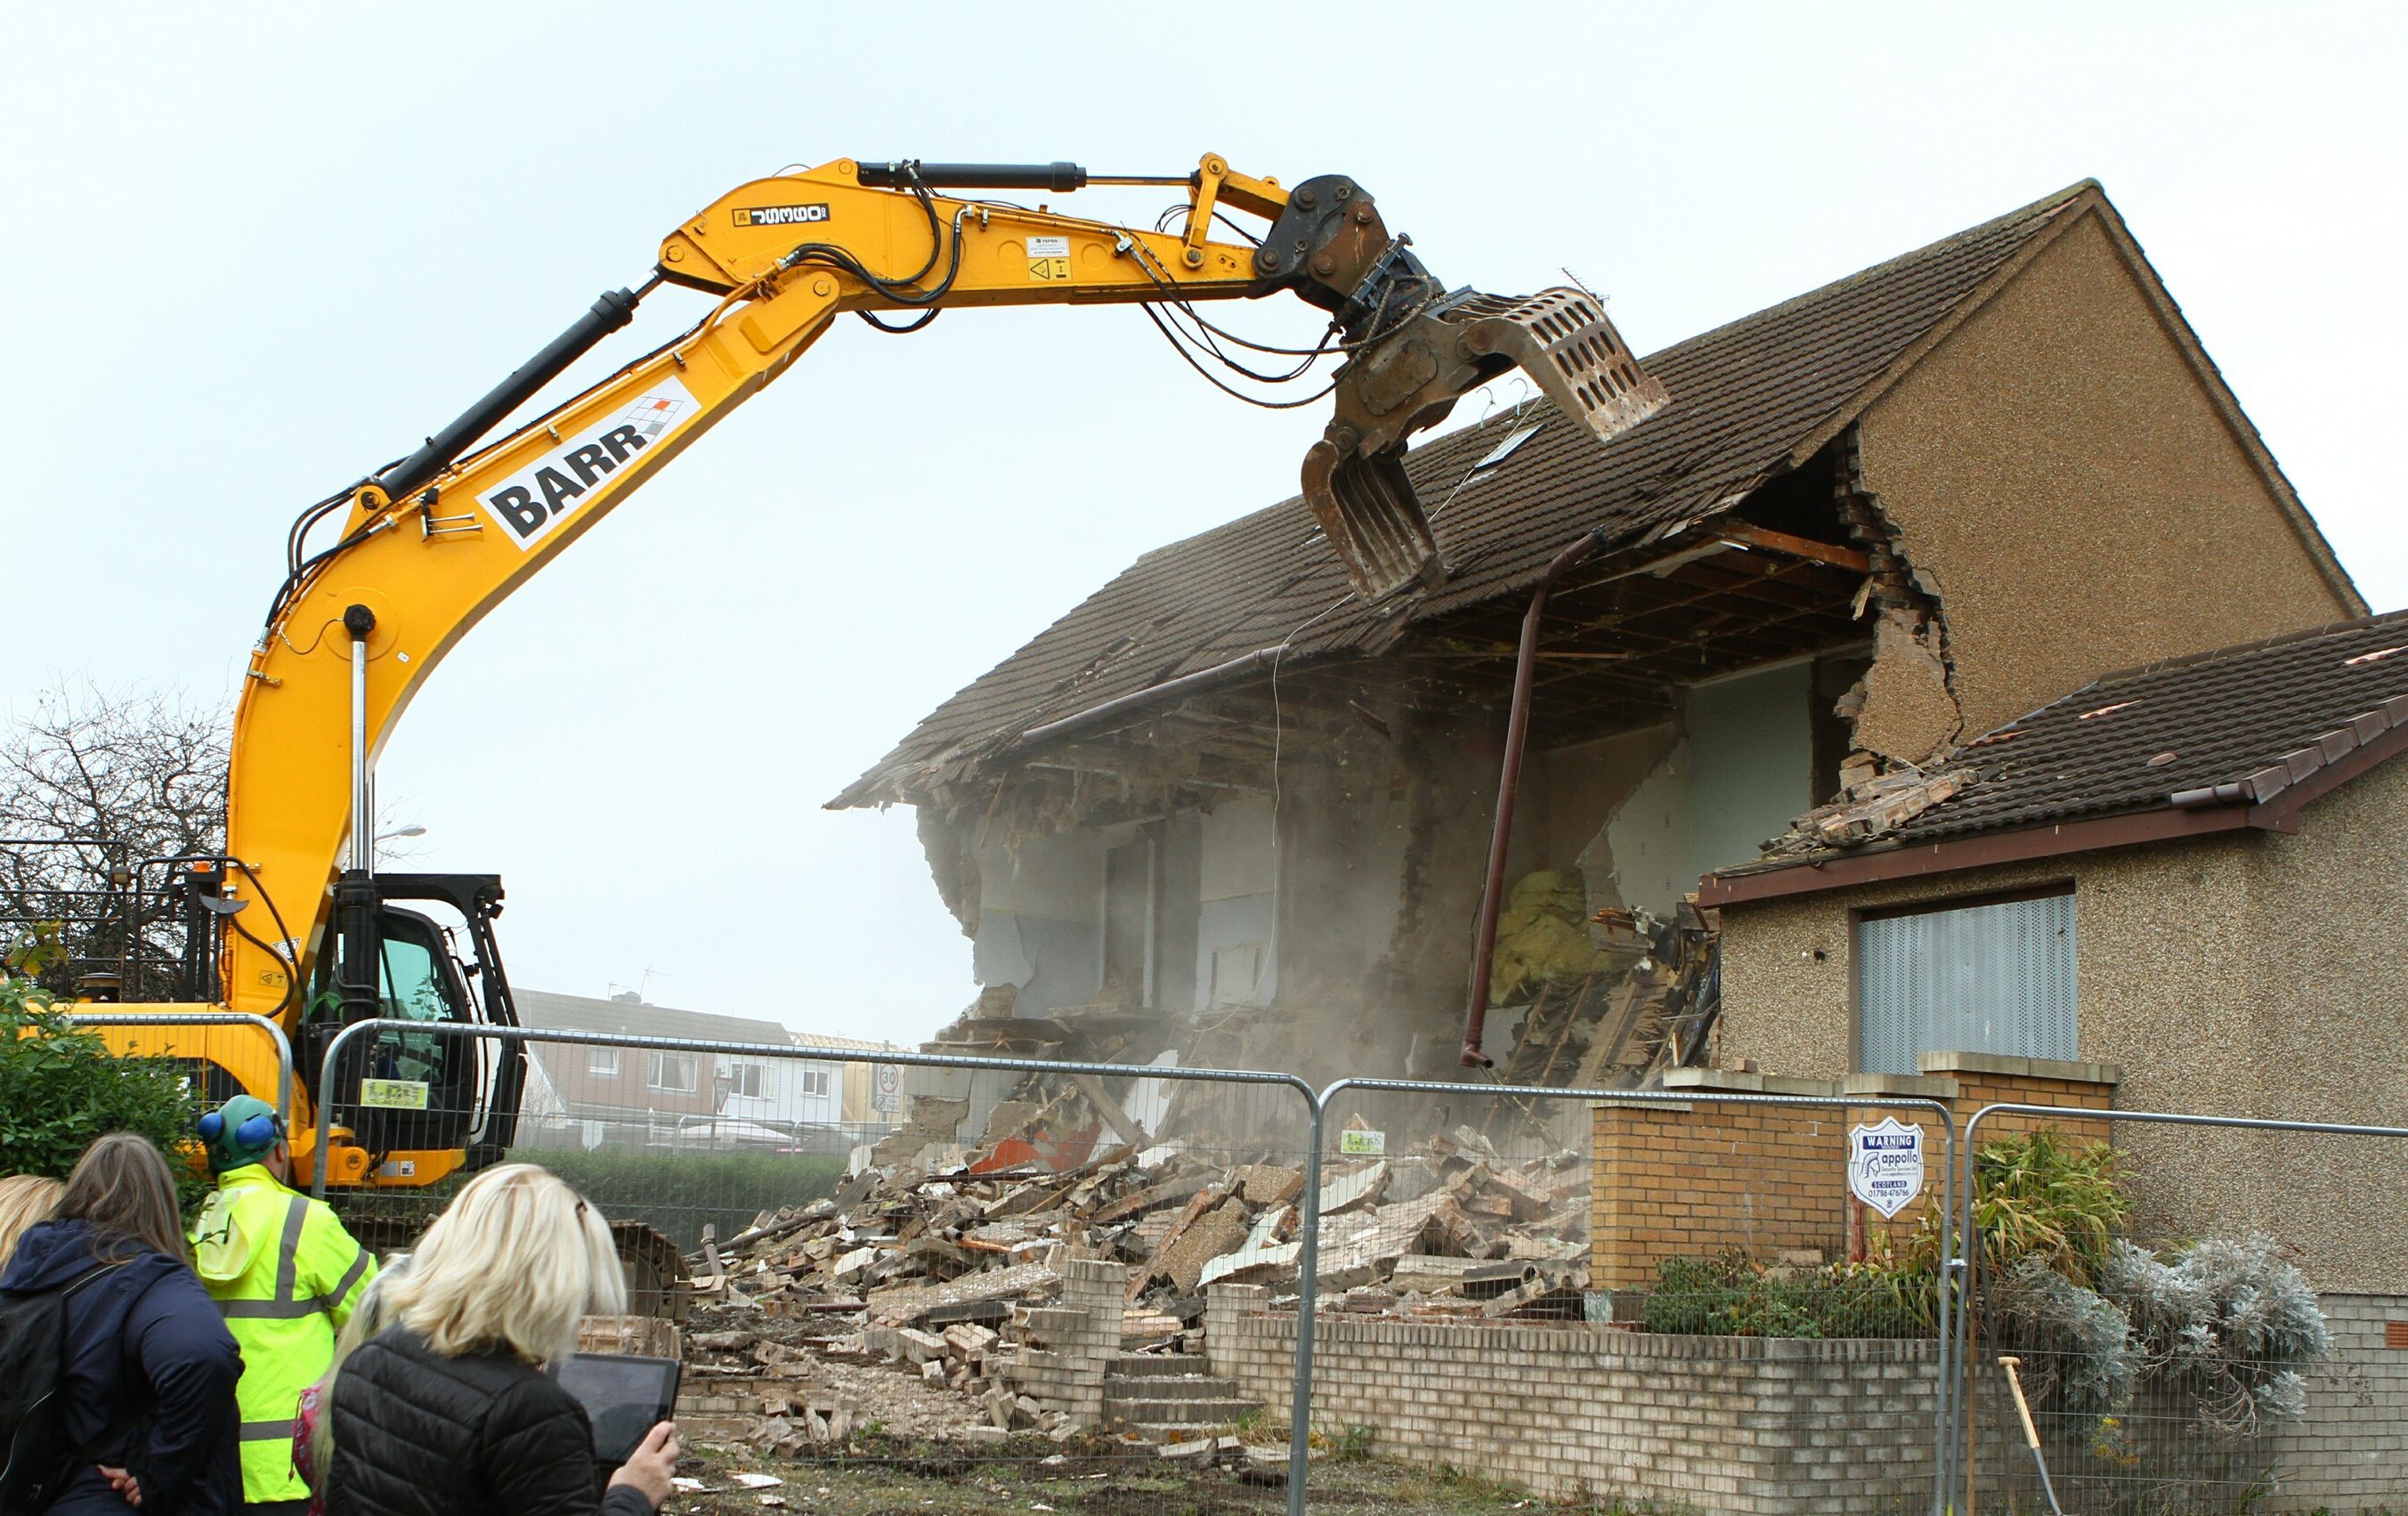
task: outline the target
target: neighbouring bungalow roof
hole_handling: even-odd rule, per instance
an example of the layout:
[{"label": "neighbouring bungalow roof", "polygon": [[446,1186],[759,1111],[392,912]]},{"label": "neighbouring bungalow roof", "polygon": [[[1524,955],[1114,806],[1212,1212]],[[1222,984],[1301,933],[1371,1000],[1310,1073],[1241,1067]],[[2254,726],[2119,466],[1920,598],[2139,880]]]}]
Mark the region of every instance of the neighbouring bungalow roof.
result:
[{"label": "neighbouring bungalow roof", "polygon": [[[2098,184],[2087,180],[2002,217],[1657,352],[1644,361],[1673,396],[1669,409],[1605,447],[1572,429],[1542,405],[1440,437],[1412,451],[1407,466],[1432,517],[1449,576],[1440,587],[1401,606],[1352,603],[1340,565],[1297,497],[1146,554],[1038,636],[936,708],[887,755],[829,804],[833,808],[913,800],[965,778],[1027,731],[1288,641],[1282,664],[1384,651],[1415,626],[1529,590],[1549,560],[1585,530],[1603,530],[1610,550],[1646,548],[1731,509],[1767,480],[1804,463],[2046,243],[2094,207],[2124,236]],[[1499,468],[1473,479],[1473,467],[1512,430],[1535,421],[1545,424]]]},{"label": "neighbouring bungalow roof", "polygon": [[[1969,769],[1970,783],[1859,849],[1826,850],[1723,872],[1702,898],[1709,904],[1863,882],[1871,878],[2000,861],[1948,847],[2004,832],[2033,839],[2017,855],[2034,856],[2246,825],[2286,828],[2299,805],[2408,747],[2408,611],[2398,611],[2160,662],[2108,676],[1966,745],[1954,763],[1934,767]],[[2162,813],[2148,830],[2087,826],[2087,822]],[[1878,865],[1886,858],[1901,865],[1879,875],[1839,864]]]},{"label": "neighbouring bungalow roof", "polygon": [[538,1030],[623,1033],[633,1036],[791,1046],[791,1033],[781,1024],[766,1021],[673,1008],[637,1002],[603,999],[514,988],[510,996],[523,1025]]}]

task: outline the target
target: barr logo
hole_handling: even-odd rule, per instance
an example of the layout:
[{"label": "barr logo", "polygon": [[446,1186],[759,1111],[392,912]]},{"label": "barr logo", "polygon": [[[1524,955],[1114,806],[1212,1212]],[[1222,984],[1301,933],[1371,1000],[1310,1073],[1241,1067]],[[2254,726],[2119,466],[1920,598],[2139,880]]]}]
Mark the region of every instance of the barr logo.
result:
[{"label": "barr logo", "polygon": [[478,497],[522,550],[529,549],[621,469],[669,434],[698,409],[691,393],[675,379],[665,379],[620,414],[563,440],[561,445]]},{"label": "barr logo", "polygon": [[738,227],[759,227],[826,222],[830,218],[830,207],[824,202],[733,209],[734,223]]}]

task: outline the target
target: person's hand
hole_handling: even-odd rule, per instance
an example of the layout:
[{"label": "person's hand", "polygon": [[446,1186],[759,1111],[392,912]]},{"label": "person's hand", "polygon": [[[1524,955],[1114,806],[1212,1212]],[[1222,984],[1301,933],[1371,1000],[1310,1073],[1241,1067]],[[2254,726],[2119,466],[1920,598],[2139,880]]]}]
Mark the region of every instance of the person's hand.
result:
[{"label": "person's hand", "polygon": [[663,1422],[653,1426],[633,1454],[609,1479],[610,1487],[627,1486],[637,1490],[656,1511],[673,1494],[672,1478],[674,1467],[681,1451],[676,1439],[674,1423]]},{"label": "person's hand", "polygon": [[113,1491],[124,1498],[131,1507],[139,1509],[143,1504],[138,1480],[124,1468],[107,1466],[95,1466],[107,1480]]}]

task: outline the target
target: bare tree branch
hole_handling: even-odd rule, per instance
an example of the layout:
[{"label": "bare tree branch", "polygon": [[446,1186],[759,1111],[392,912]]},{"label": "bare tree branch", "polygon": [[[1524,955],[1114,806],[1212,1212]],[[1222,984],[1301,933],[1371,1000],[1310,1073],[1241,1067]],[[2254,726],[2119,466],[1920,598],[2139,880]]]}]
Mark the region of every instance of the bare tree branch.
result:
[{"label": "bare tree branch", "polygon": [[[179,695],[113,694],[88,686],[42,694],[30,716],[0,734],[0,917],[14,924],[55,920],[72,958],[64,974],[116,964],[130,933],[140,950],[130,956],[161,971],[180,948],[180,924],[160,890],[160,870],[148,869],[138,913],[120,880],[132,877],[147,860],[222,852],[229,720],[225,706],[196,706]],[[146,972],[122,988],[129,999],[163,992]]]}]

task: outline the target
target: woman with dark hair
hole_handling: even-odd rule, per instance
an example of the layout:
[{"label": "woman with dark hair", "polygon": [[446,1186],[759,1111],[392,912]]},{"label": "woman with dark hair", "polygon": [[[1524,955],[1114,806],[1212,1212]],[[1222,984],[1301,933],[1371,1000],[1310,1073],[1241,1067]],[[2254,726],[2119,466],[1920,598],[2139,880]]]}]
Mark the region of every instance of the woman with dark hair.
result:
[{"label": "woman with dark hair", "polygon": [[236,1342],[188,1262],[172,1173],[161,1152],[145,1137],[120,1132],[95,1140],[75,1166],[50,1218],[24,1232],[0,1280],[0,1291],[67,1291],[61,1465],[66,1471],[47,1516],[232,1516],[242,1503],[235,1391],[242,1366]]}]

